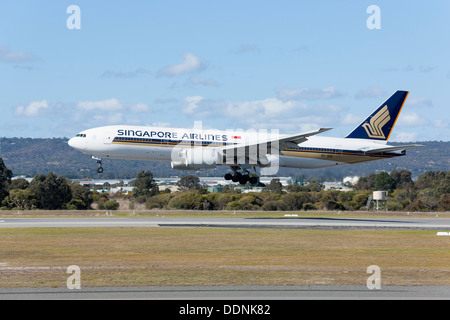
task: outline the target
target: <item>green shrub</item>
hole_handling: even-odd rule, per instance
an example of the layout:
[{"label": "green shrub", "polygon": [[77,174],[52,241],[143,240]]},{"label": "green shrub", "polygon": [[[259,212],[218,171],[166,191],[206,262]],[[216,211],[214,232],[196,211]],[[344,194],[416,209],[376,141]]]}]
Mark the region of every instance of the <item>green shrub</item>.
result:
[{"label": "green shrub", "polygon": [[310,210],[316,210],[316,206],[315,208],[314,204],[307,202],[309,203],[305,203],[303,207],[303,208],[305,211]]},{"label": "green shrub", "polygon": [[203,204],[205,199],[204,199],[203,195],[199,194],[197,191],[188,191],[186,192],[178,193],[169,201],[168,206],[169,208],[180,209],[201,210],[204,208]]},{"label": "green shrub", "polygon": [[387,204],[388,211],[402,211],[404,210],[404,206],[400,203],[395,202],[391,201],[388,201]]},{"label": "green shrub", "polygon": [[115,200],[111,200],[104,202],[103,207],[104,205],[104,209],[109,210],[117,210],[119,208],[120,204]]}]

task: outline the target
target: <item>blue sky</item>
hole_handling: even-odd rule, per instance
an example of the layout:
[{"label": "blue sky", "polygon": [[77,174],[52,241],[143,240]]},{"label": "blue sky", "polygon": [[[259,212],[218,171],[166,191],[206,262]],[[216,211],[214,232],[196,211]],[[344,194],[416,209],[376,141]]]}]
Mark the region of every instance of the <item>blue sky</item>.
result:
[{"label": "blue sky", "polygon": [[[450,104],[450,2],[446,0],[429,2],[387,1],[215,1],[209,0],[169,1],[3,1],[0,10],[0,137],[70,137],[82,130],[98,126],[119,124],[191,127],[201,119],[204,128],[231,129],[277,129],[282,133],[293,133],[324,127],[335,128],[323,135],[344,136],[397,90],[409,90],[410,94],[391,137],[391,141],[449,140]],[[381,11],[381,29],[370,30],[365,23],[372,14],[365,12],[370,5],[377,5]],[[66,11],[71,4],[80,7],[80,29],[69,29],[65,21],[72,15]]]}]

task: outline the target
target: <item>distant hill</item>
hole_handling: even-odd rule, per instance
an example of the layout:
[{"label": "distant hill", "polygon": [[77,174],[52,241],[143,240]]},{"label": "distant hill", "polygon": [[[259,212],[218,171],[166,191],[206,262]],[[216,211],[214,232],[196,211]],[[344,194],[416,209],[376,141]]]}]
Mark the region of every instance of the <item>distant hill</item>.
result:
[{"label": "distant hill", "polygon": [[[172,170],[169,162],[116,160],[103,159],[104,172],[100,175],[96,172],[97,164],[87,155],[81,153],[69,147],[67,143],[68,138],[50,138],[46,139],[26,138],[0,138],[0,156],[14,175],[24,175],[32,178],[37,174],[45,174],[52,171],[56,174],[70,178],[81,178],[129,179],[134,178],[139,171],[152,171],[155,177],[183,176],[189,174],[195,174],[201,176],[221,176],[229,170],[226,166],[211,170],[202,170],[198,172]],[[450,142],[427,141],[429,142],[414,142],[425,146],[407,150],[407,155],[403,157],[368,162],[360,164],[316,170],[280,169],[278,176],[298,176],[302,175],[307,179],[315,179],[320,181],[331,180],[342,180],[343,177],[367,175],[374,172],[404,169],[411,171],[413,178],[418,176],[426,171],[448,171],[450,167]],[[389,143],[395,145],[400,145],[400,143]]]}]

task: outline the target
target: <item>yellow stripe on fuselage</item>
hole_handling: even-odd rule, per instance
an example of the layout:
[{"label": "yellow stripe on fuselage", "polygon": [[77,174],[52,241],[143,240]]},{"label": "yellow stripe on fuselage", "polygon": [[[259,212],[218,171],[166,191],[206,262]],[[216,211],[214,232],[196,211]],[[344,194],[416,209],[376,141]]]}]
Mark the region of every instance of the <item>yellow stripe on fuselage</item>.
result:
[{"label": "yellow stripe on fuselage", "polygon": [[[397,155],[387,154],[371,154],[369,155],[362,152],[357,152],[335,150],[330,149],[328,150],[316,150],[307,148],[297,149],[289,148],[281,151],[281,155],[285,156],[333,161],[351,164],[376,160],[382,158],[389,158],[394,157]],[[190,148],[197,147],[222,147],[226,145],[222,144],[204,143],[195,141],[191,142],[160,141],[139,141],[127,139],[121,139],[111,142],[115,144],[131,145],[140,146],[159,147],[172,148],[177,146]]]}]

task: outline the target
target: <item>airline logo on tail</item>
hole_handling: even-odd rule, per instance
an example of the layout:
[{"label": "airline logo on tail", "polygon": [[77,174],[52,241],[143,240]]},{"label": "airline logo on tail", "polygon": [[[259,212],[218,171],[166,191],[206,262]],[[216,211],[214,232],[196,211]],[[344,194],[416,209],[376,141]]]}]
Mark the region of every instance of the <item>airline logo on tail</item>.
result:
[{"label": "airline logo on tail", "polygon": [[408,91],[396,91],[391,97],[382,104],[350,133],[346,138],[365,139],[371,139],[379,141],[387,141],[393,129],[399,114],[408,95]]},{"label": "airline logo on tail", "polygon": [[365,130],[367,134],[370,138],[385,139],[386,139],[382,129],[389,122],[391,118],[389,114],[388,106],[386,105],[378,111],[370,120],[369,123],[365,122],[362,126]]}]

